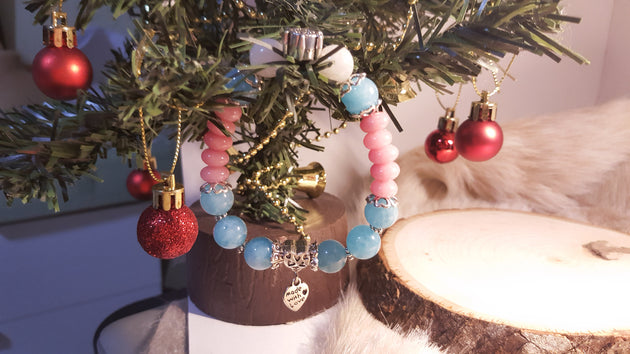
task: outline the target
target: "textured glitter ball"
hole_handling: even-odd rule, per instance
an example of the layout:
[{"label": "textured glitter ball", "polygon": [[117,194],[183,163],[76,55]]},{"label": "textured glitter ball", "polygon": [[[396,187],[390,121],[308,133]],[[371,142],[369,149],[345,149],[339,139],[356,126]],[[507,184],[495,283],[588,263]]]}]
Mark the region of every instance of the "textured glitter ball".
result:
[{"label": "textured glitter ball", "polygon": [[164,259],[172,259],[186,254],[192,247],[196,239],[198,232],[198,225],[197,220],[194,214],[187,206],[183,206],[179,209],[172,209],[167,211],[149,206],[141,215],[138,221],[137,230],[137,235],[138,241],[144,250],[153,257]]}]

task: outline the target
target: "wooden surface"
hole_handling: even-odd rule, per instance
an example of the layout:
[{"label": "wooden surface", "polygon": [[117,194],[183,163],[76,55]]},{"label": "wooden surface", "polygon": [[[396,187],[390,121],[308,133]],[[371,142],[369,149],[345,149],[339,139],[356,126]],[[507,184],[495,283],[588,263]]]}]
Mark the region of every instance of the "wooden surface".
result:
[{"label": "wooden surface", "polygon": [[[247,325],[265,325],[280,324],[300,320],[321,312],[337,303],[339,297],[348,284],[349,278],[349,271],[347,266],[338,273],[327,274],[320,271],[314,272],[309,268],[299,272],[300,278],[310,286],[310,293],[307,300],[298,312],[287,309],[282,300],[285,289],[291,284],[294,273],[283,265],[275,270],[254,271],[246,264],[242,255],[235,250],[226,250],[218,246],[211,235],[215,217],[207,215],[197,202],[191,208],[198,218],[200,231],[196,243],[187,256],[188,288],[190,298],[200,310],[213,317],[228,322]],[[342,201],[329,194],[325,193],[315,199],[295,199],[299,204],[309,211],[304,229],[310,234],[313,241],[321,242],[327,239],[336,239],[344,244],[347,233],[347,225],[345,211]],[[264,236],[274,240],[282,237],[297,238],[293,226],[289,224],[247,222],[248,240],[255,237]]]},{"label": "wooden surface", "polygon": [[381,252],[374,259],[358,264],[359,291],[368,310],[378,319],[391,326],[400,325],[406,330],[417,328],[428,330],[431,340],[454,353],[498,353],[630,352],[630,281],[630,235],[556,218],[526,213],[491,210],[468,210],[464,211],[445,211],[422,215],[399,221],[384,234]]}]

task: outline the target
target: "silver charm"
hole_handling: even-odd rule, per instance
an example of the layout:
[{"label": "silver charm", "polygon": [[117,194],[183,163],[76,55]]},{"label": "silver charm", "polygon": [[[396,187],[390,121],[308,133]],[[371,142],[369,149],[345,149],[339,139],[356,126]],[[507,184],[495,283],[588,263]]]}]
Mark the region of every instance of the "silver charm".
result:
[{"label": "silver charm", "polygon": [[298,311],[303,305],[306,301],[308,297],[310,291],[308,285],[301,280],[297,275],[293,280],[291,285],[286,289],[284,294],[283,301],[286,307],[293,311]]},{"label": "silver charm", "polygon": [[307,247],[307,243],[305,239],[299,239],[297,240],[288,240],[284,242],[283,247],[283,261],[285,266],[290,269],[296,274],[303,269],[311,265],[311,255]]}]

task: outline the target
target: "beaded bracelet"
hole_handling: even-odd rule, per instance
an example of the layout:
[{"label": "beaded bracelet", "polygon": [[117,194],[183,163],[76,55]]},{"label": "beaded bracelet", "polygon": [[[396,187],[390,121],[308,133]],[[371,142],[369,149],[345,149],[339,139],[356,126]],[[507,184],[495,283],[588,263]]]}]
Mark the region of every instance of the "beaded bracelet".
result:
[{"label": "beaded bracelet", "polygon": [[[246,242],[247,234],[246,224],[239,216],[227,215],[234,202],[232,188],[226,181],[230,171],[224,166],[230,161],[226,150],[232,146],[232,140],[213,124],[208,122],[209,130],[203,138],[208,148],[202,152],[202,159],[208,166],[202,169],[201,176],[207,183],[202,186],[200,202],[203,210],[217,219],[213,232],[214,241],[223,248],[241,250],[248,265],[255,270],[276,269],[283,264],[295,273],[295,277],[285,292],[283,301],[290,310],[297,311],[305,302],[309,292],[308,285],[299,278],[298,272],[308,267],[328,273],[339,272],[350,258],[369,259],[376,255],[380,248],[382,232],[397,220],[398,210],[396,197],[397,185],[394,180],[401,170],[395,161],[399,150],[391,144],[392,136],[386,127],[390,119],[386,113],[379,110],[380,102],[377,86],[363,74],[355,74],[342,87],[342,102],[353,117],[361,119],[360,127],[366,134],[362,142],[370,150],[368,157],[373,164],[370,170],[373,181],[370,186],[371,194],[366,199],[364,214],[369,225],[358,225],[350,230],[346,239],[347,248],[334,239],[310,243],[310,237],[304,233],[301,224],[298,230],[300,238],[296,240],[288,240],[281,244],[266,237],[256,237]],[[229,133],[233,133],[235,129],[234,123],[240,119],[242,112],[239,106],[228,106],[214,112]]]}]

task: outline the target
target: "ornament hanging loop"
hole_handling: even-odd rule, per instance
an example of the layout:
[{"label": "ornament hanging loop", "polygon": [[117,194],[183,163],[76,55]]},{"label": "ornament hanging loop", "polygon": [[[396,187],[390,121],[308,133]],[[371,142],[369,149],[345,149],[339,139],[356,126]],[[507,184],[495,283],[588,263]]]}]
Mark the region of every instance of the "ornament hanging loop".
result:
[{"label": "ornament hanging loop", "polygon": [[477,95],[482,97],[483,93],[486,93],[486,102],[488,97],[490,97],[498,93],[505,78],[509,75],[508,73],[516,57],[516,54],[514,54],[505,70],[503,70],[503,76],[499,79],[497,75],[496,71],[490,70],[493,80],[495,87],[489,94],[486,90],[480,91],[477,85],[476,81],[476,77],[472,77],[471,82],[472,80],[473,87]]},{"label": "ornament hanging loop", "polygon": [[181,143],[182,110],[178,108],[177,133],[176,142],[176,146],[174,155],[171,167],[168,173],[168,177],[161,179],[157,177],[155,173],[153,168],[150,163],[151,155],[146,140],[145,125],[144,120],[143,109],[141,106],[138,110],[139,117],[141,130],[141,138],[143,147],[144,161],[151,176],[155,181],[162,182],[167,182],[169,177],[173,177],[173,184],[174,182],[174,172],[178,159]]}]

